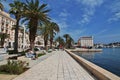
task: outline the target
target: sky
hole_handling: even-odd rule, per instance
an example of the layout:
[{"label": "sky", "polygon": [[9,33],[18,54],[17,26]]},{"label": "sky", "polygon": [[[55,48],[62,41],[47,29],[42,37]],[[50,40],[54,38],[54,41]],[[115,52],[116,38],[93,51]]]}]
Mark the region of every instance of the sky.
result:
[{"label": "sky", "polygon": [[[120,43],[120,0],[40,0],[40,3],[44,3],[49,5],[48,6],[47,8],[52,10],[49,13],[49,15],[53,22],[55,22],[59,25],[60,29],[60,33],[57,34],[61,36],[62,36],[65,34],[70,34],[73,39],[77,42],[80,37],[85,36],[93,36],[94,40],[94,43],[106,43],[115,42],[119,41]],[[5,2],[1,2],[3,3],[5,7],[5,11],[8,12],[10,8],[8,4],[12,2],[12,0],[8,0]]]}]

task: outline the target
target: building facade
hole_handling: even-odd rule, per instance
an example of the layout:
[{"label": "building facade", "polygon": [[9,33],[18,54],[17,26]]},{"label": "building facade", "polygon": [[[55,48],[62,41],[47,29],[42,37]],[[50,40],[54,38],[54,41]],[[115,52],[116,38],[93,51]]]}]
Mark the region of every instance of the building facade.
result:
[{"label": "building facade", "polygon": [[93,37],[91,36],[89,37],[81,37],[78,41],[78,46],[83,47],[93,47],[94,45],[93,41]]},{"label": "building facade", "polygon": [[[15,29],[14,31],[13,27],[16,23],[16,20],[10,17],[10,14],[9,14],[5,12],[0,10],[0,33],[7,33],[5,34],[9,35],[9,37],[5,39],[5,42],[9,48],[13,48],[14,46],[14,41]],[[18,48],[22,48],[20,49],[24,48],[28,48],[30,45],[29,38],[29,34],[30,33],[26,32],[26,28],[22,28],[22,26],[19,30],[18,37]],[[39,46],[44,46],[44,41],[42,36],[40,35],[41,36],[37,36],[35,40],[35,46],[41,45]]]},{"label": "building facade", "polygon": [[40,35],[36,37],[35,42],[35,46],[45,47],[44,46],[44,41],[43,36]]},{"label": "building facade", "polygon": [[16,22],[17,21],[9,16],[11,15],[3,11],[0,11],[0,33],[6,33],[9,37],[5,39],[6,45],[7,43],[9,47],[13,47],[14,41],[14,33],[15,33],[13,29],[12,31],[13,24],[14,26]]}]

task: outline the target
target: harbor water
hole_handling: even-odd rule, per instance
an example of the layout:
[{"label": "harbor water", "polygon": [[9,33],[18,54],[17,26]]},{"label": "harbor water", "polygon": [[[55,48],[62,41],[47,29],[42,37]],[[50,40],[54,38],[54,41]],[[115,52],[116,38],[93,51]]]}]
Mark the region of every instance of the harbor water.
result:
[{"label": "harbor water", "polygon": [[76,55],[77,53],[77,55],[82,57],[86,59],[99,66],[119,76],[120,76],[120,48],[104,48],[102,52],[93,52],[95,53],[91,52],[93,53],[89,52],[75,52]]}]

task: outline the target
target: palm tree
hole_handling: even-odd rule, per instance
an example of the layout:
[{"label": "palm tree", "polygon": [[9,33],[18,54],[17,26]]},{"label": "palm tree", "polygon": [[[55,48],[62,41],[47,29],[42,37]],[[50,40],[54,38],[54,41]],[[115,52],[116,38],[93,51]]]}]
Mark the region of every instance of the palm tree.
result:
[{"label": "palm tree", "polygon": [[[22,37],[22,42],[23,42],[24,30],[24,28],[20,26],[19,25],[18,32],[19,32],[19,31],[23,34]],[[17,25],[13,25],[12,29],[10,30],[15,30],[16,26]],[[18,33],[18,34],[19,34],[19,33]]]},{"label": "palm tree", "polygon": [[52,22],[51,21],[49,29],[50,41],[50,47],[52,50],[53,38],[55,37],[56,33],[60,31],[59,27],[56,23]]},{"label": "palm tree", "polygon": [[62,45],[63,47],[65,44],[64,39],[60,36],[58,36],[55,41],[59,43],[60,44],[56,46]]},{"label": "palm tree", "polygon": [[65,39],[67,44],[67,42],[70,36],[69,34],[64,34],[63,36]]},{"label": "palm tree", "polygon": [[72,37],[69,37],[67,44],[68,44],[67,48],[71,48],[73,45],[74,41]]},{"label": "palm tree", "polygon": [[48,27],[49,23],[48,25],[47,23],[43,25],[41,29],[41,33],[44,37],[44,45],[47,52],[48,49],[47,45],[48,45],[49,33],[49,25]]},{"label": "palm tree", "polygon": [[9,38],[9,35],[5,33],[0,33],[0,37],[1,41],[0,40],[0,44],[3,48],[4,43],[6,38]]},{"label": "palm tree", "polygon": [[4,8],[2,3],[0,3],[0,10],[4,10],[2,9]]},{"label": "palm tree", "polygon": [[27,21],[29,26],[29,30],[30,34],[29,32],[30,47],[33,51],[34,47],[34,43],[35,39],[36,35],[35,37],[37,30],[38,25],[39,27],[39,23],[45,22],[49,19],[47,15],[47,13],[51,10],[46,9],[47,5],[48,4],[42,4],[41,6],[39,0],[29,0],[31,1],[26,0],[24,11],[25,13],[24,14],[25,20],[24,18],[23,22],[26,21]]},{"label": "palm tree", "polygon": [[63,36],[65,39],[66,40],[65,45],[66,48],[70,48],[72,45],[72,44],[74,41],[70,35],[68,34],[64,34]]},{"label": "palm tree", "polygon": [[19,22],[22,16],[23,10],[23,5],[24,7],[23,3],[18,0],[14,0],[14,2],[9,4],[11,8],[10,11],[10,13],[14,15],[16,19],[15,33],[15,37],[14,41],[15,40],[14,50],[17,54],[18,50],[18,34],[19,26]]},{"label": "palm tree", "polygon": [[5,9],[4,8],[3,4],[1,2],[3,1],[7,1],[5,0],[0,0],[0,11],[1,10]]}]

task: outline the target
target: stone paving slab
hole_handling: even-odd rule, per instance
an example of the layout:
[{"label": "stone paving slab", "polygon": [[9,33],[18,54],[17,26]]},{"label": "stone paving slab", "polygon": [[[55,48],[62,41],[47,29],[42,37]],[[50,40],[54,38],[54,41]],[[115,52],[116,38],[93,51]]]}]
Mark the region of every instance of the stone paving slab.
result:
[{"label": "stone paving slab", "polygon": [[29,62],[29,66],[30,68],[34,66],[44,60],[53,55],[55,55],[53,54],[57,51],[53,51],[50,53],[46,52],[46,54],[39,57],[37,58],[39,59],[34,60],[30,60]]},{"label": "stone paving slab", "polygon": [[30,69],[24,73],[12,80],[95,80],[93,76],[92,76],[81,66],[68,54],[64,51],[56,51],[56,53],[45,60],[34,66]]},{"label": "stone paving slab", "polygon": [[11,80],[18,76],[19,75],[15,75],[5,74],[0,74],[0,80]]}]

